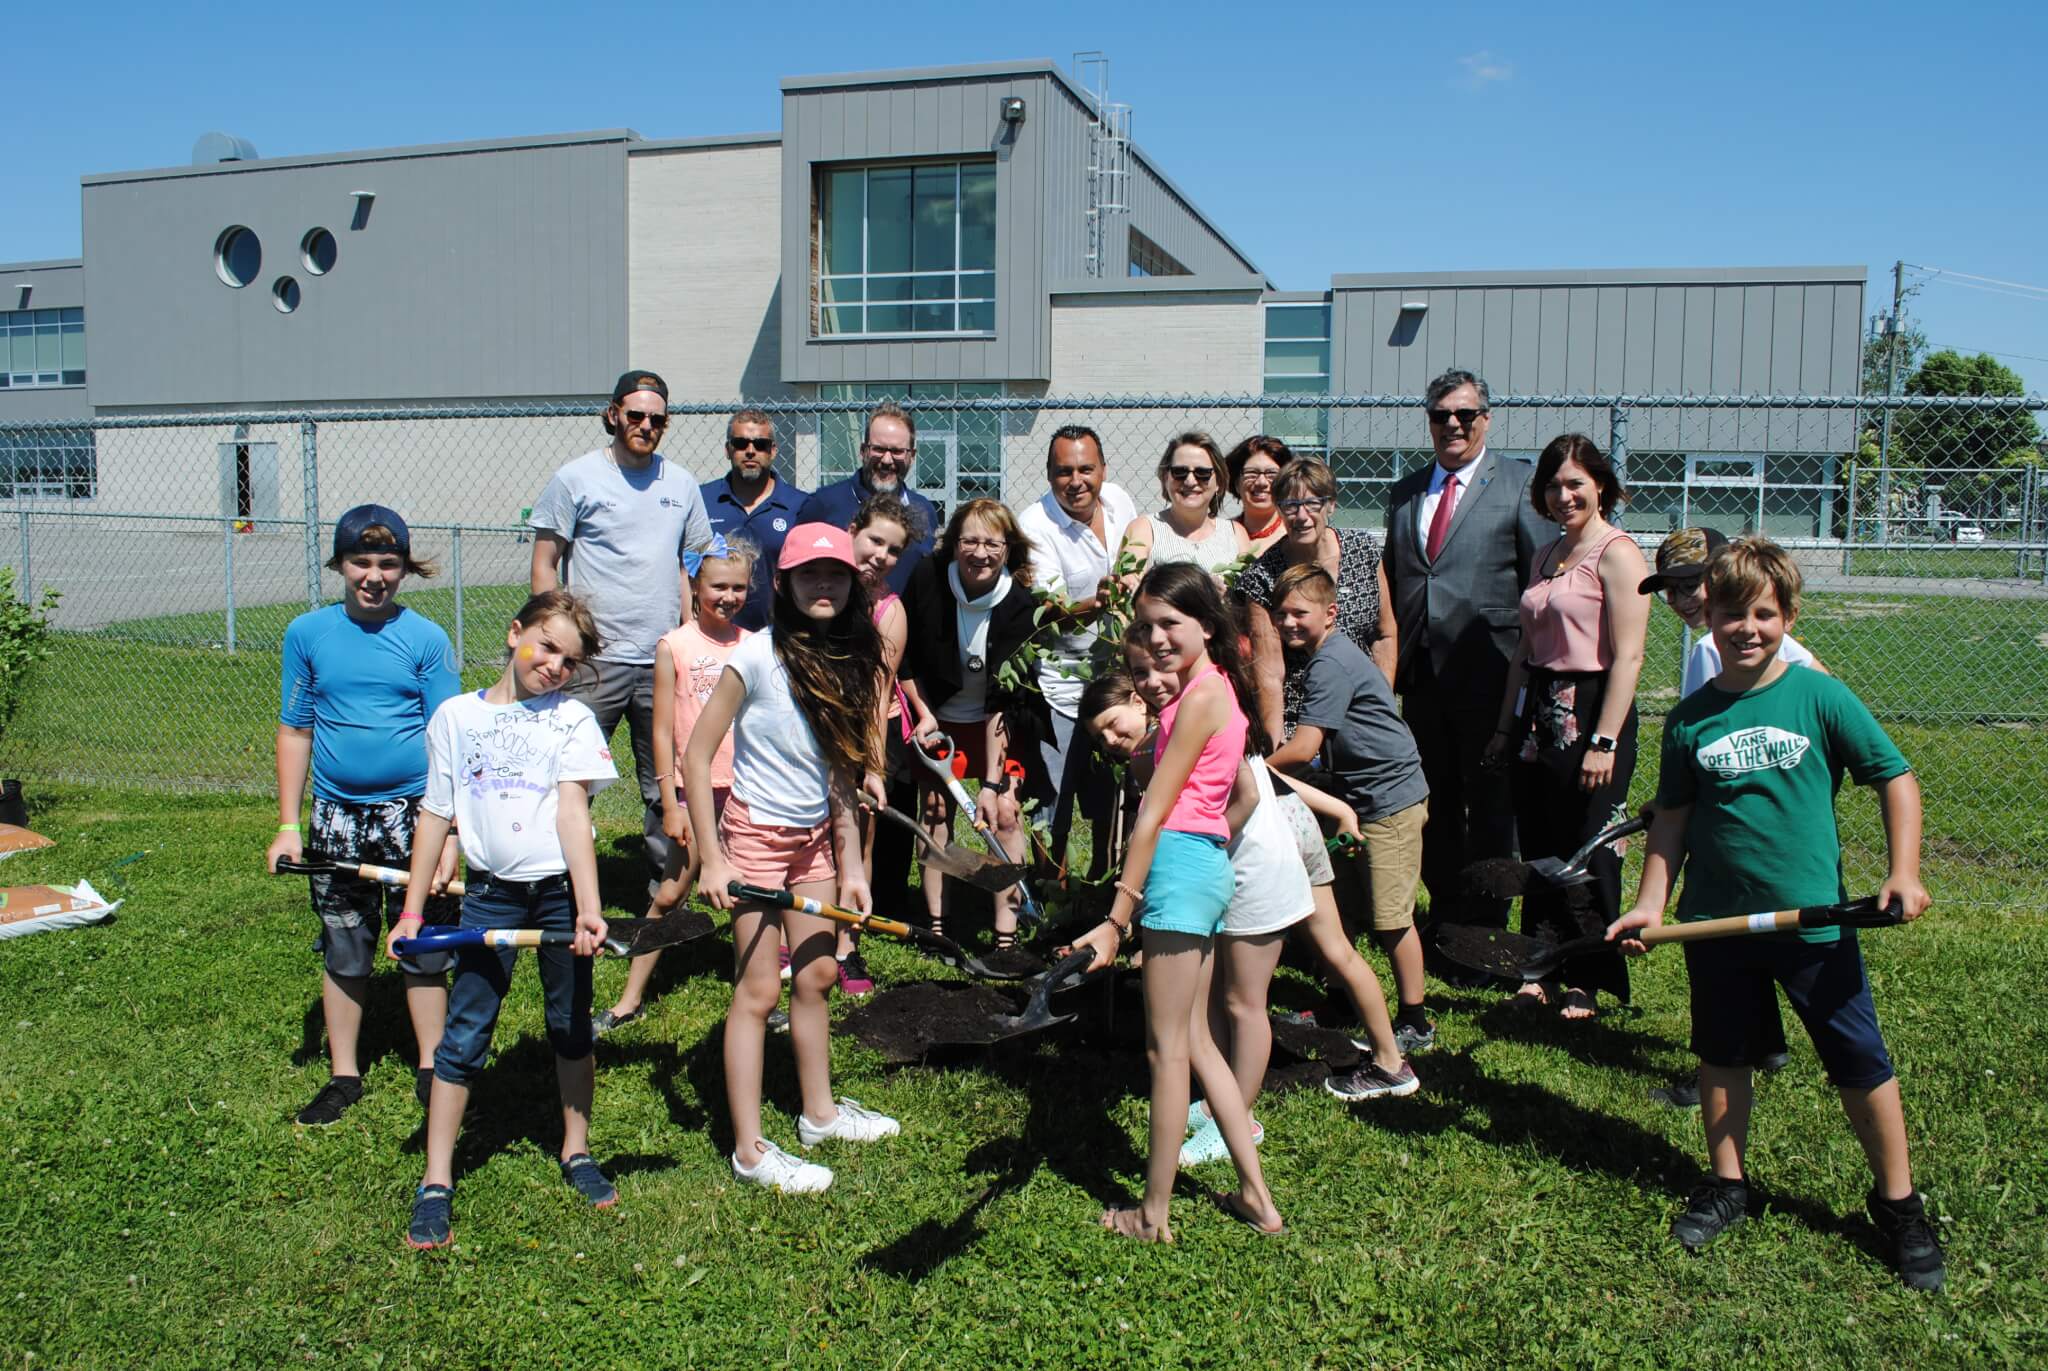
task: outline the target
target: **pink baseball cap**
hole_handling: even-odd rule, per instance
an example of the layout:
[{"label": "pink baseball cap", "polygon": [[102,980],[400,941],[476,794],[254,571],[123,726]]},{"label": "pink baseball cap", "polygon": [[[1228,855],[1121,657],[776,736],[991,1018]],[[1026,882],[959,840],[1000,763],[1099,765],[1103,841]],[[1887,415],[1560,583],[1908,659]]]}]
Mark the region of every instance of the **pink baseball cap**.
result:
[{"label": "pink baseball cap", "polygon": [[817,560],[833,560],[857,570],[850,533],[844,529],[822,522],[798,524],[787,534],[777,561],[778,570],[789,570]]}]

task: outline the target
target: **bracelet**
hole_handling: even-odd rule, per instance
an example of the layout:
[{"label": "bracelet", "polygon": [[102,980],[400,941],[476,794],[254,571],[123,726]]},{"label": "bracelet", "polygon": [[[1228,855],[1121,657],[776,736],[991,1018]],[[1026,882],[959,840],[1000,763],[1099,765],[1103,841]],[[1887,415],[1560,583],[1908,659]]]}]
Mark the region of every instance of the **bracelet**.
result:
[{"label": "bracelet", "polygon": [[281,823],[278,827],[278,833],[289,833],[303,834],[303,825],[298,822],[292,822],[288,823]]},{"label": "bracelet", "polygon": [[1117,930],[1120,946],[1128,944],[1133,936],[1132,922],[1119,923],[1111,917],[1104,920]]},{"label": "bracelet", "polygon": [[658,773],[655,778],[659,782],[671,780],[673,773]]},{"label": "bracelet", "polygon": [[1144,897],[1141,891],[1133,889],[1120,880],[1113,882],[1113,888],[1117,891],[1130,897],[1134,905],[1141,905],[1144,901]]}]

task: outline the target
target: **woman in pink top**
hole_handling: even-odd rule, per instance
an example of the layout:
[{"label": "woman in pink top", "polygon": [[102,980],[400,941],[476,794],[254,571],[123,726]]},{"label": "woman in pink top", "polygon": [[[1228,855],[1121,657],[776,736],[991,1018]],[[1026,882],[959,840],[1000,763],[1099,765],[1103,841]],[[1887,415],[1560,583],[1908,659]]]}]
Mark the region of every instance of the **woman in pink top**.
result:
[{"label": "woman in pink top", "polygon": [[1178,562],[1152,567],[1139,584],[1135,610],[1155,665],[1175,678],[1178,693],[1161,709],[1153,777],[1146,787],[1107,921],[1072,945],[1095,953],[1091,967],[1108,965],[1139,924],[1145,929],[1144,979],[1152,1086],[1150,1146],[1142,1204],[1105,1210],[1101,1224],[1116,1233],[1146,1241],[1170,1242],[1169,1207],[1190,1100],[1190,1068],[1200,1078],[1209,1108],[1239,1172],[1240,1189],[1219,1199],[1232,1214],[1263,1232],[1279,1232],[1283,1223],[1262,1175],[1246,1102],[1208,1027],[1213,941],[1235,889],[1225,846],[1231,830],[1224,814],[1243,759],[1268,751],[1264,732],[1240,707],[1252,687],[1234,624],[1211,573],[1194,563]]},{"label": "woman in pink top", "polygon": [[[1637,725],[1634,697],[1644,653],[1649,601],[1638,589],[1648,570],[1640,550],[1608,517],[1627,496],[1610,463],[1589,438],[1572,433],[1553,440],[1541,455],[1531,485],[1531,501],[1564,531],[1537,559],[1520,602],[1521,644],[1509,672],[1496,732],[1485,754],[1496,763],[1514,749],[1512,783],[1523,859],[1569,855],[1624,813],[1635,764]],[[1601,931],[1619,915],[1621,855],[1610,845],[1590,861],[1595,884],[1568,892],[1540,889],[1523,897],[1523,932],[1555,941]],[[1596,993],[1604,988],[1626,1003],[1629,992],[1626,964],[1618,952],[1602,952],[1566,963],[1558,985],[1526,984],[1519,993],[1527,1004],[1548,1005],[1561,990],[1563,1018],[1586,1019],[1597,1013]]]},{"label": "woman in pink top", "polygon": [[[749,633],[733,624],[733,617],[744,605],[758,551],[744,537],[718,535],[711,548],[687,567],[694,594],[694,618],[663,636],[656,645],[652,744],[656,756],[669,762],[669,771],[657,775],[663,809],[663,828],[673,844],[663,878],[653,896],[647,917],[664,917],[686,900],[697,875],[700,860],[690,841],[690,829],[682,791],[681,760],[692,729],[734,649]],[[647,953],[633,959],[622,994],[614,1006],[593,1017],[593,1028],[600,1035],[642,1017],[645,993],[660,953]],[[729,733],[721,742],[711,764],[714,806],[721,814],[732,783],[732,739]]]}]

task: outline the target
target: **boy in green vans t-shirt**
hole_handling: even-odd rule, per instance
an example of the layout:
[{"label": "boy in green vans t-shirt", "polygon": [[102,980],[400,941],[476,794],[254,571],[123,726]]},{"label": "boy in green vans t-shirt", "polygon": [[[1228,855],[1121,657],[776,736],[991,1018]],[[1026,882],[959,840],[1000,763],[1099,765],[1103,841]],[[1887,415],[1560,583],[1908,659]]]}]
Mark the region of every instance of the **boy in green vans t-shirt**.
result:
[{"label": "boy in green vans t-shirt", "polygon": [[[1922,812],[1919,787],[1904,757],[1846,685],[1820,672],[1791,670],[1779,650],[1798,611],[1801,577],[1789,554],[1766,539],[1744,537],[1717,552],[1709,572],[1709,625],[1721,657],[1721,674],[1674,708],[1665,723],[1657,809],[1635,906],[1609,928],[1608,937],[1661,923],[1675,871],[1689,867],[1677,914],[1681,921],[1836,903],[1846,898],[1833,800],[1845,773],[1878,790],[1890,860],[1879,903],[1898,902],[1910,920],[1930,904],[1919,875]],[[1831,928],[1687,944],[1685,950],[1711,1179],[1696,1189],[1670,1231],[1687,1249],[1698,1250],[1745,1217],[1748,1193],[1743,1161],[1762,1008],[1781,985],[1812,1040],[1868,1158],[1874,1180],[1867,1207],[1908,1287],[1938,1290],[1945,1276],[1942,1252],[1912,1182],[1899,1086],[1879,1027],[1855,932]],[[1645,945],[1626,938],[1622,950],[1640,954]]]}]

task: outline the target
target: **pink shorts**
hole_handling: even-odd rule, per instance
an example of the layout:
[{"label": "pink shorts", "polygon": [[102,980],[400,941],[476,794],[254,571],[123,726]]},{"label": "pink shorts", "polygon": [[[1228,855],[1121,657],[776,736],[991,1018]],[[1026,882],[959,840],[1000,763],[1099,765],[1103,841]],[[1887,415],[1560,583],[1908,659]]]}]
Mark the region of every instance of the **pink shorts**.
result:
[{"label": "pink shorts", "polygon": [[803,884],[837,879],[830,819],[811,827],[790,827],[754,821],[746,803],[735,795],[730,798],[718,823],[720,843],[728,861],[744,883],[774,889],[788,889]]},{"label": "pink shorts", "polygon": [[[713,788],[713,809],[714,823],[721,819],[727,806],[731,792],[730,786],[715,786]],[[682,787],[676,786],[675,792],[678,805],[687,815],[687,797]]]}]

